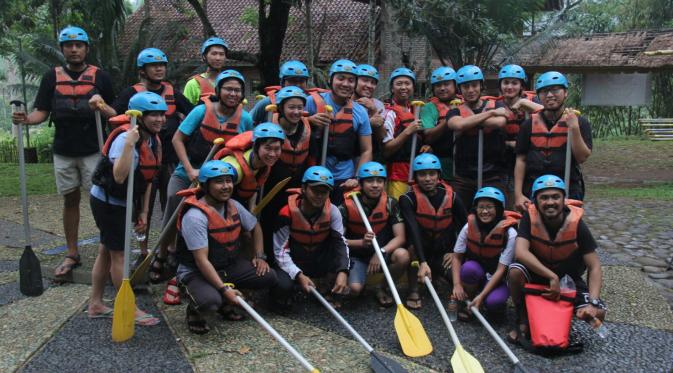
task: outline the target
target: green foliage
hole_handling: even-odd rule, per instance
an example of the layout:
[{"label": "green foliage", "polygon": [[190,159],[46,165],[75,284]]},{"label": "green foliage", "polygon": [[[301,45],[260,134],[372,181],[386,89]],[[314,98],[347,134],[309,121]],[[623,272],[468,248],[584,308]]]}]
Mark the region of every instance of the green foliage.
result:
[{"label": "green foliage", "polygon": [[648,184],[640,186],[620,186],[596,184],[591,186],[587,193],[588,198],[604,198],[609,199],[620,198],[624,198],[642,200],[673,201],[673,183],[657,183],[655,184]]},{"label": "green foliage", "polygon": [[[30,143],[31,147],[36,149],[39,163],[52,163],[52,147],[54,132],[55,131],[54,127],[42,126],[38,128],[31,128],[30,135]],[[0,131],[0,163],[13,162],[18,162],[17,144],[16,139],[10,131]],[[24,138],[24,144],[27,143],[25,136]]]},{"label": "green foliage", "polygon": [[242,22],[252,27],[257,28],[259,23],[258,18],[258,8],[254,6],[250,6],[243,9],[243,12],[242,12],[240,17],[239,18]]},{"label": "green foliage", "polygon": [[[32,195],[56,194],[53,166],[53,163],[39,163],[37,164],[26,164],[26,178],[27,194]],[[19,171],[18,164],[14,163],[0,163],[0,197],[19,196],[20,192],[19,183]]]}]

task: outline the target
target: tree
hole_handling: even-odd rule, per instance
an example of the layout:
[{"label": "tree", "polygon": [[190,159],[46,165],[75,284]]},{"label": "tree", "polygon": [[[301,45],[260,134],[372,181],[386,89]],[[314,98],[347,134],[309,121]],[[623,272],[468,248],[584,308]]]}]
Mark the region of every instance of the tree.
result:
[{"label": "tree", "polygon": [[260,71],[262,81],[264,86],[277,85],[279,81],[278,73],[283,46],[288,23],[290,8],[294,1],[288,0],[259,0],[259,11],[258,15],[259,23],[258,33],[260,50],[260,57],[257,65]]}]

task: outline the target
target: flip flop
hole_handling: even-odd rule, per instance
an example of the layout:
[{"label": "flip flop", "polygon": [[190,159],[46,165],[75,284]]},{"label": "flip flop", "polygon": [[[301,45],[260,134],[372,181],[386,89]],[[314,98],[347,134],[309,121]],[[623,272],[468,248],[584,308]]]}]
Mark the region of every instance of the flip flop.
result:
[{"label": "flip flop", "polygon": [[389,294],[386,289],[382,288],[379,288],[376,293],[376,298],[380,306],[388,308],[394,304],[394,300],[393,299]]},{"label": "flip flop", "polygon": [[135,324],[141,326],[154,326],[160,323],[160,319],[148,313],[145,313],[144,315],[136,317],[135,320]]},{"label": "flip flop", "polygon": [[415,292],[410,292],[405,302],[407,307],[414,310],[418,310],[418,309],[422,308],[422,303],[420,295],[417,291],[413,291]]},{"label": "flip flop", "polygon": [[87,313],[89,319],[109,319],[113,318],[113,314],[114,310],[111,308],[107,308],[106,310],[100,313],[93,315]]},{"label": "flip flop", "polygon": [[[63,262],[55,268],[54,273],[55,277],[61,277],[66,276],[72,272],[72,270],[81,266],[81,258],[79,254],[75,255],[66,255]],[[67,264],[65,263],[65,259],[69,259],[73,261],[73,263]],[[61,272],[61,274],[57,274],[57,272]]]}]

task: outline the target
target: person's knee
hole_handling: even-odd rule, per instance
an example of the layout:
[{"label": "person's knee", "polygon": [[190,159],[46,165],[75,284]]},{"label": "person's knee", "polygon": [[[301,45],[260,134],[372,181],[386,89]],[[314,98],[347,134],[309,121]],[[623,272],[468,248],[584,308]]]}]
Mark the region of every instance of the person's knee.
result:
[{"label": "person's knee", "polygon": [[410,255],[408,250],[401,248],[397,248],[393,253],[391,259],[391,263],[395,265],[399,265],[405,267],[409,265],[410,261]]},{"label": "person's knee", "polygon": [[507,277],[508,285],[510,289],[515,288],[522,288],[526,282],[526,278],[524,273],[521,269],[514,267],[510,267],[509,272]]},{"label": "person's knee", "polygon": [[485,275],[484,271],[480,264],[475,261],[469,260],[462,264],[461,271],[461,281],[467,284],[474,285],[478,284]]},{"label": "person's knee", "polygon": [[198,297],[195,297],[196,306],[199,311],[215,311],[221,308],[223,301],[222,296],[216,291],[208,291],[198,295]]},{"label": "person's knee", "polygon": [[81,195],[79,189],[76,189],[64,195],[64,207],[67,208],[78,208],[80,203]]},{"label": "person's knee", "polygon": [[349,283],[350,293],[353,296],[357,296],[363,291],[364,287],[362,283],[351,283],[350,285]]}]

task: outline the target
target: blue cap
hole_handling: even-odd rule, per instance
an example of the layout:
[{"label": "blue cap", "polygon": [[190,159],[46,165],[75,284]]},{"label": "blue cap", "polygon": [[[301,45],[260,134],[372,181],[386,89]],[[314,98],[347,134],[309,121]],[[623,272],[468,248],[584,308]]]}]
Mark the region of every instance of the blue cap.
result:
[{"label": "blue cap", "polygon": [[89,44],[89,40],[88,35],[83,29],[75,26],[68,26],[60,31],[58,39],[59,44],[72,41],[79,41]]},{"label": "blue cap", "polygon": [[331,66],[329,72],[329,78],[331,79],[334,74],[339,73],[346,73],[351,74],[357,76],[356,71],[357,73],[357,65],[353,62],[349,60],[345,59],[341,59],[334,62]]},{"label": "blue cap", "polygon": [[434,84],[446,81],[454,81],[455,83],[456,78],[456,74],[455,70],[451,68],[446,66],[442,66],[434,70],[431,75],[431,84],[434,85]]},{"label": "blue cap", "polygon": [[148,48],[143,50],[138,54],[137,59],[137,67],[142,68],[146,64],[158,63],[162,63],[167,64],[168,60],[165,54],[160,50],[156,48]]},{"label": "blue cap", "polygon": [[377,69],[373,66],[368,64],[361,64],[357,66],[356,74],[360,77],[368,77],[374,79],[378,82],[380,79],[379,73]]},{"label": "blue cap", "polygon": [[245,85],[245,80],[242,74],[237,71],[232,69],[228,69],[221,72],[217,77],[215,81],[215,90],[217,95],[219,96],[219,91],[221,87],[225,80],[230,79],[235,79],[239,80],[244,91]]},{"label": "blue cap", "polygon": [[519,79],[526,83],[527,77],[524,70],[521,66],[513,64],[504,66],[500,69],[498,76],[498,81],[507,78],[512,78]]},{"label": "blue cap", "polygon": [[205,54],[208,48],[212,46],[222,46],[226,50],[230,49],[229,48],[228,44],[221,38],[217,37],[211,37],[206,40],[203,43],[201,47],[200,52],[201,55]]},{"label": "blue cap", "polygon": [[416,76],[414,72],[411,70],[405,67],[401,67],[394,69],[389,78],[390,85],[396,78],[401,77],[407,77],[411,79],[413,84],[415,84],[416,80]]},{"label": "blue cap", "polygon": [[143,113],[147,112],[158,111],[162,111],[164,112],[168,110],[165,100],[159,95],[155,93],[147,91],[135,93],[130,99],[128,105],[128,110],[137,110]]},{"label": "blue cap", "polygon": [[282,105],[283,101],[292,98],[298,98],[302,100],[305,105],[307,97],[305,93],[301,88],[294,86],[286,86],[277,91],[275,95],[278,105]]},{"label": "blue cap", "polygon": [[304,174],[302,179],[302,183],[307,183],[313,185],[325,185],[333,189],[334,184],[334,180],[333,175],[327,168],[320,166],[312,166],[306,170]]},{"label": "blue cap", "polygon": [[381,164],[377,162],[368,162],[359,167],[357,178],[360,180],[374,177],[387,178],[387,173],[385,167]]},{"label": "blue cap", "polygon": [[287,61],[280,67],[279,72],[279,78],[282,80],[286,78],[293,77],[302,77],[308,79],[309,77],[309,72],[305,64],[299,61],[294,60],[292,61]]},{"label": "blue cap", "polygon": [[283,130],[279,125],[270,122],[266,122],[258,125],[253,129],[253,143],[260,139],[274,138],[283,141],[285,140],[285,134]]},{"label": "blue cap", "polygon": [[551,72],[546,72],[541,75],[536,81],[535,87],[535,91],[538,92],[542,89],[547,87],[554,86],[562,86],[567,89],[568,87],[568,82],[565,76],[559,72],[553,71],[549,71]]},{"label": "blue cap", "polygon": [[535,195],[538,191],[546,189],[559,189],[565,193],[565,185],[564,181],[557,176],[553,175],[544,175],[539,177],[533,182],[532,189],[532,196],[535,197]]},{"label": "blue cap", "polygon": [[505,197],[503,193],[497,188],[491,187],[483,187],[477,191],[473,199],[473,203],[476,203],[478,199],[483,198],[490,198],[496,200],[500,202],[504,209],[505,203]]},{"label": "blue cap", "polygon": [[425,170],[441,170],[441,164],[439,158],[432,154],[428,153],[424,153],[419,155],[414,159],[413,164],[412,171],[415,172]]},{"label": "blue cap", "polygon": [[471,81],[479,81],[484,82],[484,77],[481,69],[474,65],[467,65],[460,68],[456,73],[456,81],[458,85],[463,85],[461,84],[467,83]]},{"label": "blue cap", "polygon": [[221,176],[230,176],[235,179],[237,174],[233,166],[230,164],[221,160],[212,160],[202,165],[199,171],[198,182],[204,183],[213,178]]}]

